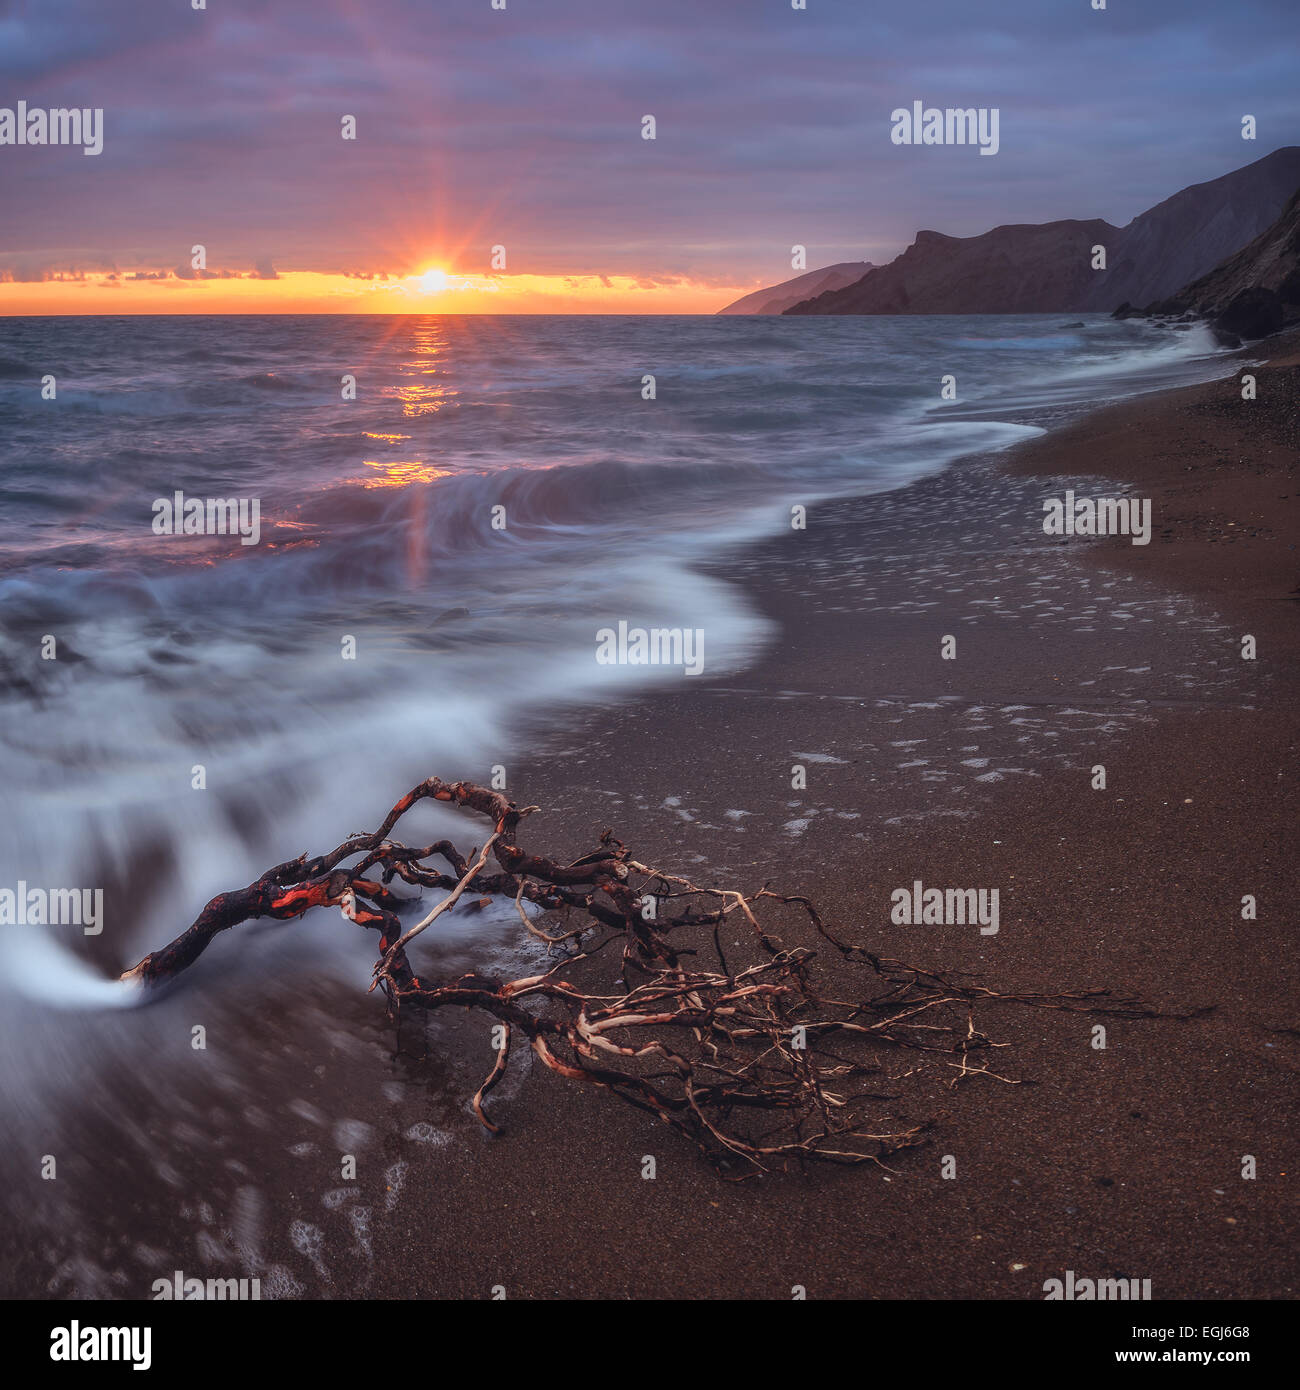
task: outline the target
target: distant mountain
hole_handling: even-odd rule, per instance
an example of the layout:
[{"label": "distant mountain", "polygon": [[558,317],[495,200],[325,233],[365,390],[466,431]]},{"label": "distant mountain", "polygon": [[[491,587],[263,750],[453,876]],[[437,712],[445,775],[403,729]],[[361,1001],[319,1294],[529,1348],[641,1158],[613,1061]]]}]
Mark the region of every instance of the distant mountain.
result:
[{"label": "distant mountain", "polygon": [[1118,234],[1118,230],[1101,220],[1003,226],[973,238],[956,238],[932,231],[919,231],[913,244],[889,265],[879,268],[845,289],[823,293],[786,310],[787,314],[966,314],[1021,313],[1079,310],[1091,287],[1090,247]]},{"label": "distant mountain", "polygon": [[1298,187],[1276,222],[1248,245],[1178,293],[1172,303],[1151,306],[1173,312],[1189,311],[1208,317],[1223,334],[1255,339],[1300,319],[1300,191]]},{"label": "distant mountain", "polygon": [[862,261],[837,264],[809,272],[780,284],[752,292],[717,312],[722,315],[745,314],[779,314],[792,305],[822,292],[839,289],[859,279],[873,267],[871,262]]},{"label": "distant mountain", "polygon": [[1300,184],[1300,146],[1282,148],[1247,166],[1215,180],[1191,186],[1140,215],[1124,229],[1118,252],[1108,256],[1110,268],[1099,282],[1091,307],[1111,310],[1124,301],[1145,305],[1172,295],[1266,232],[1275,222]]},{"label": "distant mountain", "polygon": [[[1101,219],[1001,226],[976,237],[958,238],[924,230],[901,256],[843,288],[821,292],[784,310],[791,314],[951,314],[1109,311],[1126,301],[1142,305],[1168,297],[1268,230],[1300,183],[1300,147],[1286,147],[1220,178],[1186,188],[1118,229]],[[1108,269],[1091,270],[1091,247],[1106,246]]]}]

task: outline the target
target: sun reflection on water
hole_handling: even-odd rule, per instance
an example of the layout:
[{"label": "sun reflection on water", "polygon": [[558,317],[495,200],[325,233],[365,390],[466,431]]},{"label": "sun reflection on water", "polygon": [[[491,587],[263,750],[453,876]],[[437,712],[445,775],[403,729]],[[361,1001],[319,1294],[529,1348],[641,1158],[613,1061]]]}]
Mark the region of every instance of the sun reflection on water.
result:
[{"label": "sun reflection on water", "polygon": [[364,460],[362,466],[380,471],[380,475],[366,474],[354,480],[366,488],[403,487],[411,484],[429,482],[449,475],[452,470],[437,468],[422,460]]}]

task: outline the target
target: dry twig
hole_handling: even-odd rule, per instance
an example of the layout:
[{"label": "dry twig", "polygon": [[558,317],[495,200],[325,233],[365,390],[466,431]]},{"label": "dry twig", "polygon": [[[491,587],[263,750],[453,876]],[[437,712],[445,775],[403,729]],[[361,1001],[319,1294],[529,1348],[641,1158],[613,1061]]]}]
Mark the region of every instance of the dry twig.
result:
[{"label": "dry twig", "polygon": [[[476,784],[429,778],[398,801],[375,833],[353,835],[325,856],[298,858],[270,869],[250,886],[212,898],[189,929],[122,976],[152,985],[173,978],[192,964],[218,933],[255,917],[294,918],[317,906],[336,905],[350,921],[380,934],[373,988],[384,991],[393,1013],[458,1005],[485,1012],[504,1025],[494,1066],[471,1102],[481,1122],[495,1133],[482,1102],[508,1069],[512,1036],[525,1037],[540,1062],[563,1077],[599,1087],[658,1118],[694,1143],[723,1174],[741,1177],[794,1161],[875,1162],[922,1142],[923,1124],[901,1126],[878,1118],[880,1104],[898,1095],[870,1089],[953,1068],[952,1084],[977,1074],[1016,1084],[988,1067],[992,1041],[975,1026],[975,1002],[997,1000],[1134,1017],[1155,1016],[1155,1011],[1096,992],[1050,995],[1010,995],[882,957],[840,940],[805,897],[704,888],[635,860],[607,830],[595,851],[567,865],[527,853],[514,842],[518,823],[533,810]],[[416,976],[405,946],[466,892],[513,897],[528,930],[549,948],[572,945],[545,973],[503,981],[472,974],[442,981]],[[402,816],[424,798],[449,802],[488,818],[493,832],[470,864],[448,840],[414,849],[388,837]],[[403,935],[393,879],[449,893],[421,922]],[[759,918],[765,906],[797,911],[830,955],[805,946],[787,947]],[[614,943],[622,943],[622,976],[604,995],[573,983]],[[753,963],[729,965],[720,934],[735,919],[750,936]],[[578,925],[553,934],[529,922],[523,901],[578,917]],[[888,1071],[890,1053],[913,1054],[919,1065]],[[485,872],[490,850],[500,872]]]}]

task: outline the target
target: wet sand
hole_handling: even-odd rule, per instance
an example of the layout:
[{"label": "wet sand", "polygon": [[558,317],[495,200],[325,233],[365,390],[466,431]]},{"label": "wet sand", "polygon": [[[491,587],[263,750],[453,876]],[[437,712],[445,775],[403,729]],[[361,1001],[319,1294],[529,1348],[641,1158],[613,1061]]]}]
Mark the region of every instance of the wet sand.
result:
[{"label": "wet sand", "polygon": [[[1195,1019],[1107,1020],[1107,1048],[1094,1048],[1090,1017],[992,1004],[981,1015],[1011,1085],[983,1077],[906,1098],[900,1118],[933,1121],[928,1143],[881,1169],[821,1169],[730,1185],[648,1116],[526,1064],[493,1097],[502,1136],[487,1138],[465,1106],[491,1062],[486,1019],[438,1017],[397,1058],[377,1000],[321,981],[296,1002],[248,1000],[243,1060],[163,1108],[124,1077],[104,1103],[66,1116],[55,1139],[70,1157],[58,1185],[16,1176],[8,1191],[27,1216],[5,1239],[16,1293],[139,1296],[163,1273],[263,1273],[267,1295],[420,1297],[623,1298],[815,1297],[1040,1299],[1046,1278],[1150,1277],[1155,1298],[1295,1296],[1299,971],[1294,950],[1297,695],[1297,344],[1284,342],[1248,404],[1232,380],[1138,399],[1088,417],[998,458],[974,458],[893,494],[813,505],[807,527],[717,562],[779,628],[779,639],[744,673],[700,676],[614,708],[568,717],[524,763],[503,754],[514,795],[545,809],[526,823],[525,846],[556,855],[584,853],[608,824],[644,858],[710,883],[809,892],[852,939],[892,957],[972,972],[1003,991],[1106,988]],[[1045,537],[1040,500],[1069,486],[1095,497],[1123,488],[1153,500],[1153,544]],[[890,925],[890,890],[915,881],[1000,888],[1001,930]],[[358,1180],[339,1180],[338,1153],[360,1153]],[[488,954],[498,966],[516,934],[500,929]],[[411,782],[428,773],[486,776],[486,769],[413,768]],[[451,970],[483,964],[461,951],[442,962]],[[1241,634],[1258,638],[1256,660],[1241,659]],[[1245,893],[1258,899],[1258,920],[1240,918]],[[790,788],[794,763],[807,767],[807,790]]]}]

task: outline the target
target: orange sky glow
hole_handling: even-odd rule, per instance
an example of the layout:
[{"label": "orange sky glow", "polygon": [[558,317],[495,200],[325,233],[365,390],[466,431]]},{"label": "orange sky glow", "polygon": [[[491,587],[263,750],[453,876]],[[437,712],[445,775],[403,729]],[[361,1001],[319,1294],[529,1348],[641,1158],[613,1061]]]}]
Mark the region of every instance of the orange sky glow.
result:
[{"label": "orange sky glow", "polygon": [[286,271],[271,279],[245,275],[200,280],[176,277],[138,279],[95,272],[30,281],[0,280],[0,315],[299,313],[519,314],[537,313],[674,314],[711,314],[759,285],[720,286],[681,278],[645,280],[630,276],[497,274],[463,275],[432,266],[411,276],[367,278],[310,271]]}]

